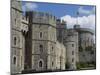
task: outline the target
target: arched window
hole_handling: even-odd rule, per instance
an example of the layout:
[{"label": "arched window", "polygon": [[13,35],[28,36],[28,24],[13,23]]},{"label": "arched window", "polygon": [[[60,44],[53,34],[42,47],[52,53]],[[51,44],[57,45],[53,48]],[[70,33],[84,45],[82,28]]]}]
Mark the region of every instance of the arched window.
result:
[{"label": "arched window", "polygon": [[13,64],[16,64],[16,57],[14,57],[13,60]]},{"label": "arched window", "polygon": [[16,45],[16,37],[14,37],[14,45]]},{"label": "arched window", "polygon": [[40,38],[42,38],[42,32],[40,32]]},{"label": "arched window", "polygon": [[39,61],[39,67],[42,67],[43,64],[42,61]]},{"label": "arched window", "polygon": [[40,52],[43,52],[43,45],[40,45]]}]

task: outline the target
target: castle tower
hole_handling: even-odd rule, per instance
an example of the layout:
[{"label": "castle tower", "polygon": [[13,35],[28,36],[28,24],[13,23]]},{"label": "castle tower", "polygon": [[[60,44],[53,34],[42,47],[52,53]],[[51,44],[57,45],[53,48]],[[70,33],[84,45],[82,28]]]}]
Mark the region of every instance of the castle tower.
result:
[{"label": "castle tower", "polygon": [[28,18],[27,18],[24,16],[22,16],[22,18],[21,23],[22,21],[21,25],[21,29],[22,37],[23,41],[22,39],[23,51],[23,58],[21,59],[23,62],[23,69],[24,67],[23,71],[25,68],[25,64],[26,66],[25,61],[26,56],[25,58],[26,55],[26,52],[25,51],[27,42],[26,41],[26,37],[28,36],[29,28]]},{"label": "castle tower", "polygon": [[95,60],[93,60],[94,56],[95,50],[93,49],[94,39],[93,37],[94,33],[92,29],[86,28],[82,28],[77,25],[74,25],[74,31],[75,29],[78,33],[79,47],[79,61],[85,63],[90,62]]},{"label": "castle tower", "polygon": [[43,71],[55,69],[56,65],[55,67],[56,63],[55,65],[56,61],[54,60],[56,59],[55,55],[56,43],[56,18],[53,16],[47,13],[37,12],[31,11],[33,12],[26,12],[26,17],[30,18],[29,19],[29,30],[31,31],[30,34],[31,35],[33,36],[30,36],[30,40],[32,41],[28,42],[32,44],[30,44],[31,46],[30,53],[31,55],[30,54],[31,58],[31,66],[33,67],[30,67],[34,70],[39,71]]},{"label": "castle tower", "polygon": [[15,74],[23,72],[21,71],[24,70],[24,58],[25,52],[24,54],[25,50],[24,52],[25,48],[25,36],[27,35],[28,29],[28,20],[24,17],[22,15],[21,2],[16,0],[11,0],[11,74]]},{"label": "castle tower", "polygon": [[65,37],[64,41],[65,39],[64,44],[66,48],[66,65],[67,63],[66,67],[71,70],[75,70],[76,68],[76,64],[78,61],[78,34],[75,30],[71,29],[68,29],[67,32],[66,39]]},{"label": "castle tower", "polygon": [[32,17],[32,12],[28,13],[24,16],[28,19],[28,31],[26,36],[25,37],[25,54],[24,67],[25,70],[30,69],[32,69],[32,19],[31,15]]},{"label": "castle tower", "polygon": [[66,29],[66,22],[62,20],[62,21],[59,19],[58,18],[56,22],[57,26],[57,40],[62,43],[63,43],[64,39],[64,37]]}]

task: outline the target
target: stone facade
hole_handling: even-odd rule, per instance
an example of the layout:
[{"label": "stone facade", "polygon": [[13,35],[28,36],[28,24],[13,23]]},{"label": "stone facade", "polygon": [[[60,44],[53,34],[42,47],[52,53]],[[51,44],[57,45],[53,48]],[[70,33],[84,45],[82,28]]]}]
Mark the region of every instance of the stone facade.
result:
[{"label": "stone facade", "polygon": [[17,0],[12,0],[11,3],[11,71],[12,75],[14,73],[21,73],[22,70],[24,70],[24,47],[25,39],[23,35],[22,34],[22,14],[21,3],[16,1]]},{"label": "stone facade", "polygon": [[87,63],[88,62],[92,62],[95,60],[93,59],[95,56],[95,49],[92,48],[94,48],[93,44],[94,46],[94,40],[93,36],[94,34],[93,30],[92,30],[88,28],[80,28],[80,26],[79,25],[75,25],[73,29],[77,31],[78,33],[78,35],[79,39],[78,37],[79,43],[78,41],[79,45],[79,61],[82,62]]},{"label": "stone facade", "polygon": [[[46,14],[38,12],[32,12],[32,19],[31,17],[32,21],[32,24],[31,22],[32,26],[32,68],[38,70],[44,70],[51,69],[55,69],[55,60],[56,58],[55,59],[56,54],[55,56],[56,44],[56,27],[55,29],[56,25],[56,21],[55,21],[53,16],[49,16],[49,14]],[[40,61],[42,65],[40,65],[39,67]],[[43,17],[44,15],[45,17],[45,18]],[[30,16],[31,16],[31,15],[27,15]]]},{"label": "stone facade", "polygon": [[77,63],[79,59],[78,58],[78,32],[74,31],[76,30],[70,29],[68,30],[67,31],[67,35],[65,39],[64,38],[64,42],[66,49],[66,60],[68,61],[66,61],[68,65],[69,69],[70,69],[73,70],[71,69],[75,70],[76,68],[76,63]]},{"label": "stone facade", "polygon": [[56,69],[60,70],[58,69],[63,70],[65,70],[66,58],[66,50],[65,46],[61,43],[60,42],[56,42]]}]

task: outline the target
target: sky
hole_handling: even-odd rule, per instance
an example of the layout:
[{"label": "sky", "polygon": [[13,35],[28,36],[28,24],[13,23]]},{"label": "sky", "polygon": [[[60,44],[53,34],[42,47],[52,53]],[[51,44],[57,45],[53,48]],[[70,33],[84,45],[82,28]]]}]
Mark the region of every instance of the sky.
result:
[{"label": "sky", "polygon": [[22,4],[22,9],[24,12],[27,11],[37,11],[44,12],[48,12],[60,19],[66,21],[67,24],[66,24],[68,28],[72,28],[73,26],[74,25],[78,23],[81,27],[85,28],[89,28],[94,30],[95,32],[95,6],[84,5],[80,5],[66,4],[51,3],[36,2],[27,2],[23,1]]}]

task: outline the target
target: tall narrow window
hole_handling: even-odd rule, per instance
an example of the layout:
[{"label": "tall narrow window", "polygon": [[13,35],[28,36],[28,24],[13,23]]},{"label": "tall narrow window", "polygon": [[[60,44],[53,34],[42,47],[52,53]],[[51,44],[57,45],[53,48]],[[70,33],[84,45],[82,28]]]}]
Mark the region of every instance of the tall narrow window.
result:
[{"label": "tall narrow window", "polygon": [[15,26],[16,24],[16,17],[15,19]]},{"label": "tall narrow window", "polygon": [[72,58],[72,62],[74,62],[74,58]]},{"label": "tall narrow window", "polygon": [[74,47],[74,44],[72,44],[72,47]]},{"label": "tall narrow window", "polygon": [[16,37],[14,37],[14,45],[16,45]]},{"label": "tall narrow window", "polygon": [[42,38],[42,32],[40,32],[40,38]]},{"label": "tall narrow window", "polygon": [[16,57],[13,58],[13,63],[16,64]]},{"label": "tall narrow window", "polygon": [[91,43],[92,45],[93,41],[91,38]]},{"label": "tall narrow window", "polygon": [[42,67],[42,61],[39,62],[39,67]]},{"label": "tall narrow window", "polygon": [[74,51],[72,51],[72,55],[74,55]]},{"label": "tall narrow window", "polygon": [[54,64],[52,61],[52,66],[53,68],[53,64]]},{"label": "tall narrow window", "polygon": [[53,48],[52,46],[52,50],[53,52]]},{"label": "tall narrow window", "polygon": [[40,45],[40,52],[43,52],[43,45]]}]

